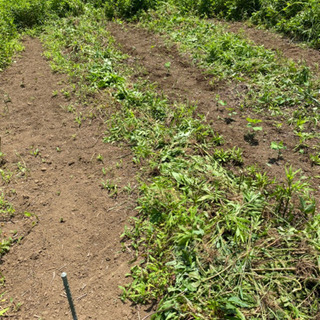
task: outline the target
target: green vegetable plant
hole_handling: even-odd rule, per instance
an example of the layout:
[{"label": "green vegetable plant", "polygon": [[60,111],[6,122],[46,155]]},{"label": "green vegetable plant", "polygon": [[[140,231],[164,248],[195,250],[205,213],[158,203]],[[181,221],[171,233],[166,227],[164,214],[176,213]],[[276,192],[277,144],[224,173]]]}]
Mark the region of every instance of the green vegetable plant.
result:
[{"label": "green vegetable plant", "polygon": [[5,215],[7,217],[5,218],[12,217],[14,215],[15,211],[13,207],[9,202],[5,200],[5,197],[3,193],[1,194],[0,195],[0,214],[1,216]]},{"label": "green vegetable plant", "polygon": [[244,136],[245,141],[246,141],[251,145],[256,145],[258,144],[258,140],[255,138],[257,130],[258,131],[262,131],[262,127],[261,126],[257,126],[257,124],[262,122],[262,120],[257,119],[253,119],[248,117],[246,119],[248,123],[247,124],[248,131]]},{"label": "green vegetable plant", "polygon": [[31,151],[30,149],[30,154],[34,156],[34,157],[38,157],[40,154],[40,150],[38,148],[34,148],[33,146],[30,147]]},{"label": "green vegetable plant", "polygon": [[167,75],[171,74],[170,73],[171,63],[170,60],[168,63],[167,61],[164,65],[167,71]]},{"label": "green vegetable plant", "polygon": [[296,176],[300,173],[301,169],[294,171],[292,166],[285,168],[286,174],[286,184],[276,186],[275,190],[273,194],[277,201],[276,200],[277,206],[276,204],[275,212],[283,217],[285,217],[290,220],[294,219],[293,213],[295,208],[293,203],[294,195],[297,194],[303,190],[307,194],[310,189],[308,183],[303,181],[304,177],[299,180]]},{"label": "green vegetable plant", "polygon": [[106,181],[101,181],[101,186],[102,188],[107,190],[109,194],[110,198],[111,197],[117,196],[118,192],[118,188],[117,184],[116,184],[110,180],[104,180]]},{"label": "green vegetable plant", "polygon": [[283,142],[283,141],[278,142],[274,141],[272,141],[270,147],[272,149],[278,151],[277,160],[278,161],[282,159],[283,159],[282,154],[282,150],[285,150],[286,148],[286,147]]},{"label": "green vegetable plant", "polygon": [[320,154],[319,152],[315,154],[310,154],[310,158],[313,164],[316,165],[320,166]]},{"label": "green vegetable plant", "polygon": [[5,169],[7,170],[1,169],[0,170],[0,175],[2,179],[3,182],[7,184],[9,184],[13,175],[13,172],[9,171],[11,170]]}]

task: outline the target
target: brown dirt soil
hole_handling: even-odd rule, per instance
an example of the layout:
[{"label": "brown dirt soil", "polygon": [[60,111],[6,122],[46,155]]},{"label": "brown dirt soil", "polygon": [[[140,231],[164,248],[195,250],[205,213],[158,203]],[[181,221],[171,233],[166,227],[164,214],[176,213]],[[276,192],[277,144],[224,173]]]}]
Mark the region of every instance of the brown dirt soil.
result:
[{"label": "brown dirt soil", "polygon": [[[111,22],[108,29],[122,50],[131,56],[127,61],[129,65],[139,64],[141,72],[135,74],[135,78],[147,78],[152,82],[156,83],[159,91],[163,93],[172,101],[197,103],[197,112],[206,116],[207,121],[212,124],[214,130],[224,137],[226,147],[239,147],[243,150],[244,166],[257,165],[263,172],[267,172],[270,177],[276,177],[278,181],[284,179],[285,172],[284,168],[285,164],[291,164],[295,170],[301,169],[301,174],[312,178],[320,175],[320,167],[312,166],[307,150],[304,155],[293,151],[299,139],[294,135],[292,128],[284,126],[280,129],[275,128],[274,124],[276,120],[282,120],[267,115],[255,114],[249,110],[242,112],[239,107],[241,102],[236,93],[246,92],[247,88],[245,84],[221,83],[210,85],[210,78],[194,65],[189,56],[180,54],[176,45],[168,46],[161,37],[132,24],[125,25]],[[246,141],[244,137],[247,132],[247,117],[262,119],[263,132],[256,133],[256,145],[252,145]],[[277,160],[277,152],[269,147],[271,141],[283,141],[287,148],[283,153],[283,159]],[[314,196],[319,197],[320,193],[319,178],[315,178],[310,182],[315,189]],[[217,103],[216,94],[228,104],[224,106]],[[230,118],[228,108],[233,108],[238,113]],[[166,62],[171,62],[170,70],[168,71],[165,66]]]},{"label": "brown dirt soil", "polygon": [[[268,30],[258,29],[256,27],[252,27],[242,22],[227,22],[229,23],[221,22],[226,27],[228,31],[235,33],[241,34],[258,45],[262,45],[267,49],[281,52],[285,57],[290,58],[296,62],[305,62],[308,66],[317,70],[318,72],[318,66],[320,66],[320,51],[318,50],[306,47],[305,48],[301,47],[301,44],[295,43],[291,40],[281,35]],[[220,21],[214,20],[214,23],[221,23]]]},{"label": "brown dirt soil", "polygon": [[[128,261],[132,259],[132,252],[123,253],[120,241],[120,235],[129,216],[133,214],[134,200],[120,191],[117,197],[110,197],[107,190],[103,190],[99,184],[102,179],[115,181],[120,189],[130,182],[135,185],[135,169],[127,156],[130,151],[102,143],[103,122],[99,120],[87,121],[79,128],[74,114],[68,113],[61,107],[71,103],[59,91],[66,87],[66,80],[63,76],[51,73],[49,65],[41,55],[42,47],[38,39],[25,39],[25,51],[10,68],[0,74],[0,93],[4,98],[0,101],[2,150],[6,155],[7,162],[1,169],[14,172],[9,184],[0,183],[0,190],[4,190],[19,213],[26,211],[36,214],[39,220],[38,224],[31,230],[30,220],[18,214],[9,221],[3,221],[2,226],[9,235],[11,230],[16,230],[15,238],[24,237],[21,241],[14,245],[9,253],[2,257],[0,270],[5,278],[5,287],[0,290],[6,292],[0,303],[2,307],[7,307],[11,298],[18,311],[11,310],[6,318],[15,319],[71,319],[60,275],[63,270],[67,273],[79,319],[138,319],[146,313],[119,300],[119,285],[128,282],[124,276],[129,270]],[[25,173],[17,169],[18,162],[28,169]],[[101,173],[104,166],[107,170],[106,177]],[[98,153],[102,155],[103,162],[97,160]],[[53,96],[55,89],[60,94]]]}]

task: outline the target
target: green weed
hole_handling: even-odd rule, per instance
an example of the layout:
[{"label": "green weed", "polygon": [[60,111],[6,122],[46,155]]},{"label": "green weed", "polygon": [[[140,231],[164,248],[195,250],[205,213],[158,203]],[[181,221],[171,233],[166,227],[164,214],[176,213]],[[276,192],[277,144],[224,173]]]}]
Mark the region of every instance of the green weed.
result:
[{"label": "green weed", "polygon": [[159,0],[110,0],[104,4],[106,16],[110,18],[114,17],[115,16],[120,16],[124,17],[131,18],[137,15],[143,11],[150,9],[148,8],[153,8],[157,5],[158,1]]},{"label": "green weed", "polygon": [[100,154],[98,154],[97,158],[96,156],[97,161],[102,162],[103,162],[103,156]]},{"label": "green weed", "polygon": [[0,175],[2,179],[3,182],[7,184],[9,184],[13,175],[13,174],[10,170],[6,170],[0,169]]},{"label": "green weed", "polygon": [[318,165],[320,165],[320,153],[315,153],[317,154],[310,154],[310,158],[313,164]]},{"label": "green weed", "polygon": [[110,197],[117,196],[118,192],[118,188],[117,184],[116,184],[110,180],[105,180],[107,181],[101,181],[101,186],[104,190],[105,188],[109,193]]},{"label": "green weed", "polygon": [[15,211],[13,207],[9,202],[5,200],[3,192],[0,196],[0,214],[3,218],[4,215],[7,219],[7,217],[12,217],[14,215]]},{"label": "green weed", "polygon": [[277,150],[278,152],[277,160],[280,160],[282,157],[282,150],[285,150],[286,148],[286,147],[283,143],[283,141],[278,142],[274,141],[272,141],[270,146],[272,150]]}]

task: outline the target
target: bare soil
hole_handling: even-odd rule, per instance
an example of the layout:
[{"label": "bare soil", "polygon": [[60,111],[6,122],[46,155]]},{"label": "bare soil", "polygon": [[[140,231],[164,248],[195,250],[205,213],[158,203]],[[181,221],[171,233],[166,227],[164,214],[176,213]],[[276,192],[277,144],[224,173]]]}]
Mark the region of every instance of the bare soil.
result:
[{"label": "bare soil", "polygon": [[[6,163],[2,170],[11,170],[14,174],[9,184],[2,184],[2,188],[11,194],[10,199],[17,211],[16,217],[2,223],[5,233],[10,237],[10,230],[16,230],[14,238],[23,237],[1,261],[0,270],[5,279],[5,300],[0,302],[2,307],[7,306],[11,298],[18,312],[11,311],[6,318],[15,319],[71,319],[60,275],[63,271],[67,272],[70,285],[79,319],[139,319],[145,312],[120,301],[118,285],[126,283],[125,274],[129,272],[129,262],[132,258],[131,252],[123,253],[120,236],[130,215],[134,214],[134,200],[120,192],[117,197],[112,197],[99,186],[99,181],[110,179],[118,184],[119,190],[130,182],[134,186],[136,169],[131,163],[126,149],[104,144],[101,138],[104,123],[97,119],[79,126],[74,120],[74,114],[67,113],[62,107],[74,102],[61,95],[60,90],[66,88],[66,78],[51,72],[48,62],[41,56],[42,48],[38,39],[28,39],[24,42],[25,50],[13,65],[0,75],[1,105],[1,119],[0,136],[2,140],[2,150],[6,155]],[[31,231],[30,219],[21,215],[25,210],[38,216],[39,222]],[[24,174],[16,170],[18,162],[28,169]],[[107,172],[106,177],[101,173],[104,166]],[[102,156],[103,162],[97,160],[98,153]],[[57,96],[52,95],[54,91],[60,92]]]},{"label": "bare soil", "polygon": [[[297,153],[294,149],[298,142],[298,138],[294,134],[292,129],[285,125],[280,130],[274,126],[275,120],[281,120],[267,115],[257,114],[250,110],[240,111],[241,98],[236,93],[245,93],[247,89],[246,84],[237,84],[230,82],[222,82],[214,85],[210,84],[210,76],[193,64],[189,56],[181,54],[176,45],[171,46],[164,43],[163,38],[133,24],[124,25],[111,22],[108,27],[109,32],[114,36],[122,51],[128,53],[130,57],[127,62],[132,66],[136,64],[140,65],[140,73],[136,73],[135,78],[147,78],[152,82],[156,83],[159,91],[164,93],[172,102],[176,101],[197,104],[197,112],[205,116],[208,122],[212,125],[213,129],[224,137],[226,147],[240,147],[243,151],[244,166],[257,165],[263,172],[267,172],[270,177],[282,181],[285,175],[284,165],[292,165],[295,170],[301,169],[301,174],[312,178],[320,175],[320,166],[313,166],[309,158],[309,150],[305,150],[304,154]],[[262,120],[263,131],[256,134],[254,141],[249,141],[246,137],[248,131],[246,117],[256,118]],[[283,157],[278,160],[278,153],[270,148],[270,141],[283,141],[287,149],[282,151]],[[315,178],[310,182],[315,189],[315,196],[320,196],[319,178]],[[224,106],[217,103],[216,94],[228,104]],[[228,108],[232,108],[238,113],[230,118]],[[172,63],[169,72],[164,65],[168,62]],[[257,29],[257,38],[261,31]]]}]

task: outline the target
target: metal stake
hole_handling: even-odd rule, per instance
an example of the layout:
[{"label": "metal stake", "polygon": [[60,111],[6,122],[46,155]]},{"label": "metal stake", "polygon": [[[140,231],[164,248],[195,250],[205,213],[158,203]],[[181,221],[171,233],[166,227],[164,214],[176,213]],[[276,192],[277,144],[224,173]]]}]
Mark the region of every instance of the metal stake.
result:
[{"label": "metal stake", "polygon": [[61,275],[61,277],[63,281],[64,286],[67,296],[69,304],[73,318],[73,320],[78,320],[77,317],[75,310],[70,289],[67,278],[67,275],[64,271]]}]

